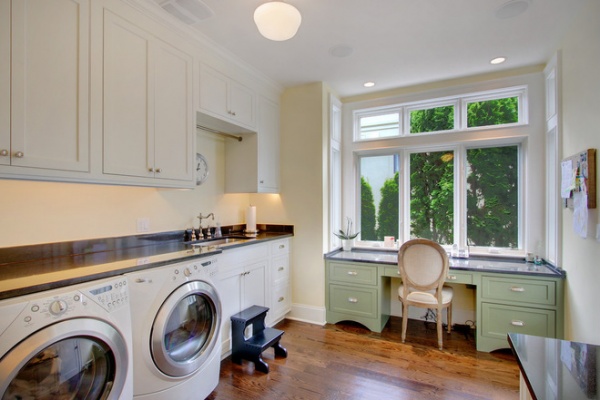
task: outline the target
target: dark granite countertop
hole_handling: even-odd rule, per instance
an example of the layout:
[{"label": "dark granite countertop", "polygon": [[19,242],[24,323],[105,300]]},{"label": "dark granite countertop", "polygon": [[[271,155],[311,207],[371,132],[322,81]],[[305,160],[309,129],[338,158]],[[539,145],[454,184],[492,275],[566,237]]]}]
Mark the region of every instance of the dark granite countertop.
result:
[{"label": "dark granite countertop", "polygon": [[509,343],[517,359],[521,373],[533,399],[548,400],[561,400],[598,399],[597,386],[600,370],[598,366],[599,346],[595,345],[521,334],[509,333],[508,338]]},{"label": "dark granite countertop", "polygon": [[[497,258],[473,256],[467,259],[462,259],[450,258],[450,270],[458,270],[518,274],[542,276],[565,277],[565,273],[548,264],[538,265],[531,263],[527,263],[524,259],[510,258]],[[354,249],[351,251],[343,251],[339,249],[326,254],[324,259],[368,263],[397,265],[397,250],[380,250]]]},{"label": "dark granite countertop", "polygon": [[[255,237],[247,237],[243,240],[220,246],[198,246],[199,242],[183,242],[183,232],[171,232],[156,234],[55,243],[7,248],[0,248],[0,300],[8,298],[108,277],[143,269],[150,268],[212,255],[219,254],[230,249],[293,236],[293,227],[262,226],[263,230]],[[245,237],[240,233],[234,232],[223,237]],[[207,244],[211,241],[201,241]]]}]

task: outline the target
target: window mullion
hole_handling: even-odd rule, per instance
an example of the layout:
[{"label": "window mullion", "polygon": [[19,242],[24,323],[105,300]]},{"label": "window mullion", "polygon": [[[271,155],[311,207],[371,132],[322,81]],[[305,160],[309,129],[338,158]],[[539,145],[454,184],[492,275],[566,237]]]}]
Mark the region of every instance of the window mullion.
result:
[{"label": "window mullion", "polygon": [[467,175],[466,170],[466,151],[465,146],[461,145],[455,151],[454,176],[454,183],[455,187],[454,194],[454,212],[455,216],[454,221],[454,243],[458,244],[461,247],[466,247],[467,243],[467,234],[466,230],[467,218],[467,202],[466,198],[467,184],[466,179]]}]

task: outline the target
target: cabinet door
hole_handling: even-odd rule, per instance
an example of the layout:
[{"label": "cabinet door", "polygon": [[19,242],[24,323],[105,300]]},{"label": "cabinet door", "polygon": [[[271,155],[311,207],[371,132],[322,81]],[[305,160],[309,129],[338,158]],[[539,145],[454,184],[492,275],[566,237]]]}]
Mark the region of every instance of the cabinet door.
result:
[{"label": "cabinet door", "polygon": [[259,105],[259,116],[258,143],[258,182],[259,192],[264,192],[277,193],[279,190],[279,156],[280,152],[279,147],[279,107],[274,103],[266,99],[261,98]]},{"label": "cabinet door", "polygon": [[154,52],[154,108],[155,112],[154,141],[149,148],[153,148],[155,161],[154,166],[156,179],[172,179],[188,181],[193,180],[193,142],[194,126],[192,97],[192,58],[188,55],[163,42],[157,41]]},{"label": "cabinet door", "polygon": [[245,267],[245,274],[243,277],[243,292],[242,296],[243,302],[243,309],[244,309],[253,305],[267,306],[267,302],[268,294],[266,293],[267,285],[267,264],[265,260]]},{"label": "cabinet door", "polygon": [[10,72],[11,64],[10,51],[11,29],[10,6],[10,0],[0,0],[0,165],[10,165]]},{"label": "cabinet door", "polygon": [[252,128],[256,126],[255,115],[255,95],[250,89],[234,81],[230,81],[228,103],[228,110],[230,117],[237,123]]},{"label": "cabinet door", "polygon": [[[12,70],[11,105],[11,165],[18,166],[70,171],[89,171],[89,93],[88,89],[89,73],[89,0],[61,0],[47,1],[17,0],[12,2],[11,19],[11,66]],[[3,25],[3,40],[7,28]],[[6,10],[2,11],[4,19]]]},{"label": "cabinet door", "polygon": [[201,70],[200,87],[200,108],[204,110],[218,115],[222,117],[229,118],[230,116],[227,103],[228,79],[223,75],[203,65]]},{"label": "cabinet door", "polygon": [[225,273],[220,272],[216,285],[219,292],[222,309],[222,321],[221,326],[223,349],[224,351],[228,351],[231,347],[231,325],[230,316],[242,311],[242,299],[241,294],[242,288],[243,270],[240,268]]},{"label": "cabinet door", "polygon": [[149,150],[153,144],[150,140],[154,135],[151,119],[154,113],[152,105],[149,101],[153,83],[149,78],[152,66],[150,62],[150,39],[147,33],[115,15],[105,9],[104,28],[104,144],[104,173],[122,175],[148,177],[153,177],[154,161]]}]

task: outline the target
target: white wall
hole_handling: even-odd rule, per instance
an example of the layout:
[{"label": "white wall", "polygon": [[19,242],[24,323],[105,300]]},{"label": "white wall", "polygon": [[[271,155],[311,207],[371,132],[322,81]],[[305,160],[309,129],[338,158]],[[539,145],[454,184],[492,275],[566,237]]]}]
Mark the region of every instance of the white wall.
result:
[{"label": "white wall", "polygon": [[[562,56],[563,156],[569,156],[587,148],[600,149],[600,125],[598,116],[600,112],[600,2],[591,0],[578,16],[562,44],[561,50]],[[562,211],[563,219],[563,249],[562,264],[567,273],[565,296],[565,339],[600,344],[600,298],[597,294],[600,277],[600,244],[595,239],[595,228],[598,223],[598,209],[590,210],[588,221],[589,231],[588,238],[584,239],[575,235],[572,228],[573,212],[567,208]]]},{"label": "white wall", "polygon": [[135,235],[137,217],[146,217],[150,219],[150,232],[159,232],[183,229],[198,225],[197,214],[213,212],[223,225],[243,223],[245,218],[245,208],[249,202],[249,194],[224,194],[224,140],[211,134],[198,131],[197,136],[197,148],[208,160],[210,171],[208,181],[192,190],[183,190],[46,182],[0,180],[0,225],[0,247],[10,247],[14,246],[116,236]]}]

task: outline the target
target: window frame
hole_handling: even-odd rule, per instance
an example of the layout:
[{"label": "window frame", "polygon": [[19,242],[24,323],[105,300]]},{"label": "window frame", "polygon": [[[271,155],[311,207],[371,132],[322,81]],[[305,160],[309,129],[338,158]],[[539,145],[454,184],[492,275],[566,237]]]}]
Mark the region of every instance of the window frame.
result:
[{"label": "window frame", "polygon": [[[348,125],[353,129],[346,138],[351,142],[345,142],[345,152],[351,159],[344,163],[344,169],[351,167],[354,172],[352,187],[344,190],[345,195],[352,195],[352,206],[348,202],[346,213],[354,219],[356,228],[360,229],[361,215],[360,198],[360,157],[397,154],[399,158],[399,223],[397,240],[401,243],[410,238],[410,176],[407,172],[410,165],[410,154],[425,151],[455,151],[454,171],[455,181],[454,204],[454,241],[461,246],[467,246],[466,222],[467,218],[466,173],[467,169],[466,158],[467,149],[516,145],[519,153],[519,167],[518,182],[519,188],[518,247],[514,249],[477,246],[470,248],[471,253],[480,255],[518,257],[524,256],[531,244],[527,242],[525,234],[529,230],[527,226],[529,222],[525,207],[527,201],[526,186],[528,181],[526,168],[528,153],[528,134],[519,128],[529,126],[529,81],[521,84],[503,86],[495,90],[467,91],[450,96],[440,96],[423,99],[424,93],[418,96],[419,100],[405,101],[396,101],[392,98],[387,100],[388,104],[383,106],[367,107],[372,101],[358,102],[346,115]],[[467,103],[506,98],[518,96],[518,122],[505,124],[466,128],[467,120]],[[410,111],[454,105],[454,129],[410,134]],[[398,136],[378,138],[359,139],[360,117],[380,115],[397,112],[402,123]],[[383,248],[383,241],[365,241],[359,236],[355,243],[356,247],[363,247],[371,249]],[[501,134],[496,134],[493,130],[500,130]]]}]

